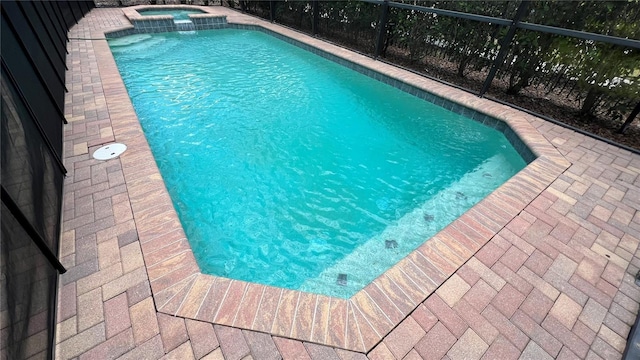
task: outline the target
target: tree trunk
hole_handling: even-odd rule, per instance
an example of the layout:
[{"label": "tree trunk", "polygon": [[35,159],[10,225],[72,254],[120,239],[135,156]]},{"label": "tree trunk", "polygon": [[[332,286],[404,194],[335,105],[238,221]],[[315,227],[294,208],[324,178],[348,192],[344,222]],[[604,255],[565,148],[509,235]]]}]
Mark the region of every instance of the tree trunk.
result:
[{"label": "tree trunk", "polygon": [[592,115],[601,96],[601,92],[596,88],[590,88],[583,102],[580,112],[581,115]]},{"label": "tree trunk", "polygon": [[506,92],[507,94],[512,95],[517,95],[524,88],[530,85],[529,82],[531,78],[532,74],[528,72],[521,74],[521,76],[515,84],[509,86],[509,87]]},{"label": "tree trunk", "polygon": [[464,77],[464,73],[468,64],[470,61],[470,57],[466,56],[460,62],[458,66],[457,73],[458,76],[462,78]]}]

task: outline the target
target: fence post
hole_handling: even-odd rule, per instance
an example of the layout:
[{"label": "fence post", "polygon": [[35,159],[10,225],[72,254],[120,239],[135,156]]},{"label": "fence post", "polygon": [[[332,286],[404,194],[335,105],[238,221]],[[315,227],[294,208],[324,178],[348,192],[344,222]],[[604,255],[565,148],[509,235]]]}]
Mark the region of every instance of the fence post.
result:
[{"label": "fence post", "polygon": [[624,134],[631,124],[636,116],[640,113],[640,101],[635,107],[620,129],[618,131],[619,134]]},{"label": "fence post", "polygon": [[312,10],[313,14],[312,27],[312,33],[315,37],[317,35],[318,31],[319,10],[319,7],[318,0],[312,0]]},{"label": "fence post", "polygon": [[240,0],[240,4],[242,13],[245,13],[246,11],[246,4],[245,0]]},{"label": "fence post", "polygon": [[271,22],[275,22],[275,5],[276,7],[275,1],[269,1],[270,19]]},{"label": "fence post", "polygon": [[377,39],[374,58],[378,58],[381,53],[383,47],[386,34],[386,25],[388,20],[389,14],[389,0],[384,0],[384,3],[382,4],[380,16],[379,21]]},{"label": "fence post", "polygon": [[493,63],[481,90],[479,94],[482,97],[488,90],[498,70],[503,63],[516,31],[517,25],[525,14],[529,4],[529,0],[522,0],[519,5],[508,31],[500,43],[500,50]]}]

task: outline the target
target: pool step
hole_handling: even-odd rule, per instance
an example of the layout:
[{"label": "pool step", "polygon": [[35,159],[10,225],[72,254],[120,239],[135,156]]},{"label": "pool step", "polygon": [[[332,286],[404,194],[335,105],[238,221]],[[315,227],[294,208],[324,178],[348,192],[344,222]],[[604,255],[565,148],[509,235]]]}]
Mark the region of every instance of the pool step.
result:
[{"label": "pool step", "polygon": [[[484,198],[489,190],[497,188],[501,182],[508,180],[508,176],[501,173],[501,169],[509,165],[506,159],[498,154],[485,161],[456,181],[395,221],[388,222],[385,229],[357,247],[353,251],[326,268],[314,278],[309,278],[302,283],[298,290],[337,297],[348,298],[379,276],[382,271],[391,267],[428,239],[465,212],[473,205]],[[379,202],[386,205],[387,200]]]}]

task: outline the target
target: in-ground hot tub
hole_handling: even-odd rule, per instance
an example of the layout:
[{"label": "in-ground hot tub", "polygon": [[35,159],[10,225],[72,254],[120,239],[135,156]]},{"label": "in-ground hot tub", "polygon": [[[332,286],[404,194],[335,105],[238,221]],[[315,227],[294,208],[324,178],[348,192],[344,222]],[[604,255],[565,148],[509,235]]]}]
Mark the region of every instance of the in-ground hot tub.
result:
[{"label": "in-ground hot tub", "polygon": [[132,24],[104,34],[111,39],[133,34],[160,33],[164,32],[185,31],[191,31],[209,29],[216,29],[226,27],[226,16],[216,13],[211,7],[207,7],[184,5],[141,5],[124,8],[122,9],[123,13]]},{"label": "in-ground hot tub", "polygon": [[202,10],[190,8],[177,8],[162,8],[158,9],[154,8],[141,9],[137,11],[142,17],[149,16],[154,16],[167,15],[171,16],[176,20],[189,20],[189,14],[206,14]]}]

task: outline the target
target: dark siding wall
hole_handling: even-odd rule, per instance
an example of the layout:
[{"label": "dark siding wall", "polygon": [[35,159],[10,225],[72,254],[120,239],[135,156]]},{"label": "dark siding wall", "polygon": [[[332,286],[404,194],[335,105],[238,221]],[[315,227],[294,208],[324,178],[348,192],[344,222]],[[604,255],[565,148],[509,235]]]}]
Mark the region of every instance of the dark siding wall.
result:
[{"label": "dark siding wall", "polygon": [[57,258],[59,244],[63,178],[66,171],[62,162],[65,84],[67,31],[94,6],[92,1],[20,1],[1,0],[1,6],[0,40],[1,74],[0,78],[1,100],[0,144],[1,148],[1,174],[0,297],[0,358],[25,359],[35,355],[39,358],[52,358],[54,346],[55,315],[58,274],[64,271]]}]

